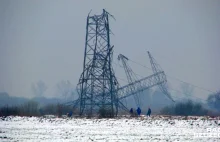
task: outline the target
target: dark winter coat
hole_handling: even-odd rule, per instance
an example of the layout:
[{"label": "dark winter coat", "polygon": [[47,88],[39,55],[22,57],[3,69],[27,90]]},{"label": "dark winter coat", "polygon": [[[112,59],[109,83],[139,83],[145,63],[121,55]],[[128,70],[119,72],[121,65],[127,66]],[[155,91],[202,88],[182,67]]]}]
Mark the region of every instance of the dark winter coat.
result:
[{"label": "dark winter coat", "polygon": [[131,107],[130,112],[132,115],[133,113],[133,109]]},{"label": "dark winter coat", "polygon": [[148,115],[150,116],[151,114],[151,109],[149,107],[147,114]]},{"label": "dark winter coat", "polygon": [[139,116],[141,114],[141,110],[138,106],[137,113]]}]

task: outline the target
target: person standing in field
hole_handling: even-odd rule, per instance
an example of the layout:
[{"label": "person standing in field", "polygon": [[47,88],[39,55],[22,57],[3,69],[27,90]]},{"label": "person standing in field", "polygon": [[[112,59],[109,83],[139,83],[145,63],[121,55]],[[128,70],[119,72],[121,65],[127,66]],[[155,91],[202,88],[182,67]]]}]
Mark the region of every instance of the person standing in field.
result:
[{"label": "person standing in field", "polygon": [[139,108],[138,106],[137,113],[139,117],[141,113],[141,111],[140,106]]},{"label": "person standing in field", "polygon": [[148,110],[147,115],[148,116],[150,117],[151,113],[151,110],[149,106]]},{"label": "person standing in field", "polygon": [[132,109],[131,107],[130,112],[131,117],[135,116],[133,114],[133,107]]}]

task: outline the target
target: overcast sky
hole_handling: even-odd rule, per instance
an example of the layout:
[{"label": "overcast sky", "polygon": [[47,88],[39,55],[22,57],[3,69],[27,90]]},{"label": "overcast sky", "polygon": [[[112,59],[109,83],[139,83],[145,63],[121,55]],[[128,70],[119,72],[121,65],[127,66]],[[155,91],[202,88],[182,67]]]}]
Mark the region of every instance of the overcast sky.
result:
[{"label": "overcast sky", "polygon": [[[215,91],[220,89],[220,67],[219,63],[220,57],[220,0],[214,0],[150,0],[87,0],[83,1],[69,0],[0,0],[0,91],[5,91],[14,96],[21,96],[32,97],[31,84],[40,80],[44,81],[48,89],[46,93],[49,96],[53,96],[56,89],[56,84],[62,80],[68,80],[75,86],[78,82],[82,69],[84,45],[85,45],[86,19],[88,13],[92,9],[91,14],[101,14],[103,7],[116,18],[116,21],[110,20],[110,26],[114,34],[111,38],[111,43],[115,48],[115,55],[114,62],[118,63],[116,57],[120,52],[133,60],[150,67],[149,60],[146,51],[149,50],[157,61],[168,75],[199,86]],[[139,74],[146,76],[151,74],[148,69],[138,66],[133,69]],[[122,78],[123,74],[123,70],[118,67],[115,69]],[[175,86],[178,82],[169,78],[170,85]]]}]

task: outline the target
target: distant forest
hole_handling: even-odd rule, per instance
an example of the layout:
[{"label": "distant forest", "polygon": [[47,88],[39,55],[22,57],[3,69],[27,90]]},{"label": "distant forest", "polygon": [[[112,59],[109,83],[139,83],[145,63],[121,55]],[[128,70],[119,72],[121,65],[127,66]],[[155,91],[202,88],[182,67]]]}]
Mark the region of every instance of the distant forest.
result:
[{"label": "distant forest", "polygon": [[[207,105],[202,104],[198,102],[194,102],[191,100],[183,100],[180,102],[173,103],[163,95],[160,91],[156,90],[156,91],[148,90],[141,93],[140,95],[141,101],[142,114],[145,115],[149,106],[152,110],[152,114],[171,115],[176,115],[189,116],[193,115],[200,116],[204,115],[215,116],[220,116],[220,93],[213,94],[208,97],[207,101]],[[62,104],[68,101],[72,101],[71,99],[53,98],[39,97],[35,97],[31,99],[20,97],[14,97],[10,96],[5,92],[0,92],[0,116],[18,115],[21,116],[34,116],[51,115],[55,115],[59,116],[64,115],[71,113],[75,114],[79,111],[72,109],[72,106],[67,106]],[[137,105],[132,96],[122,101],[129,108],[134,108],[136,111]],[[106,111],[108,110],[103,110]]]}]

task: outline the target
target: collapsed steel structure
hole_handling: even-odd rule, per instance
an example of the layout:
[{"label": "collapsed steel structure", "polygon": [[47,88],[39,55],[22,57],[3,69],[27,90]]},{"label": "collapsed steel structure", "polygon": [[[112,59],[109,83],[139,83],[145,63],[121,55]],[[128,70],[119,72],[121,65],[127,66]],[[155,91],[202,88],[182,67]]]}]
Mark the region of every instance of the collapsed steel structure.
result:
[{"label": "collapsed steel structure", "polygon": [[103,13],[100,15],[88,16],[87,18],[86,37],[83,68],[83,72],[81,75],[77,88],[79,94],[80,104],[80,116],[84,113],[91,115],[95,112],[96,113],[102,109],[110,111],[112,116],[117,115],[118,106],[118,102],[116,101],[118,97],[116,90],[118,89],[118,82],[114,74],[111,63],[112,63],[113,48],[110,44],[110,42],[109,13],[103,9]]},{"label": "collapsed steel structure", "polygon": [[155,86],[159,86],[162,91],[167,97],[173,101],[166,87],[166,76],[164,72],[159,66],[149,52],[148,53],[154,74],[144,78],[137,80],[139,79],[132,77],[134,76],[133,72],[127,63],[128,58],[121,54],[117,57],[122,61],[129,84],[124,86],[120,87],[112,67],[113,53],[113,47],[110,43],[110,34],[111,32],[109,26],[109,17],[114,17],[107,12],[104,8],[101,15],[96,15],[92,16],[88,15],[87,20],[85,49],[84,54],[83,71],[81,75],[77,86],[77,90],[79,95],[78,99],[68,104],[73,104],[74,107],[78,106],[79,110],[80,116],[84,115],[91,116],[95,115],[101,111],[107,111],[111,117],[117,116],[118,109],[128,110],[121,100],[133,95],[136,102],[139,101],[139,97],[137,94],[143,91]]}]

